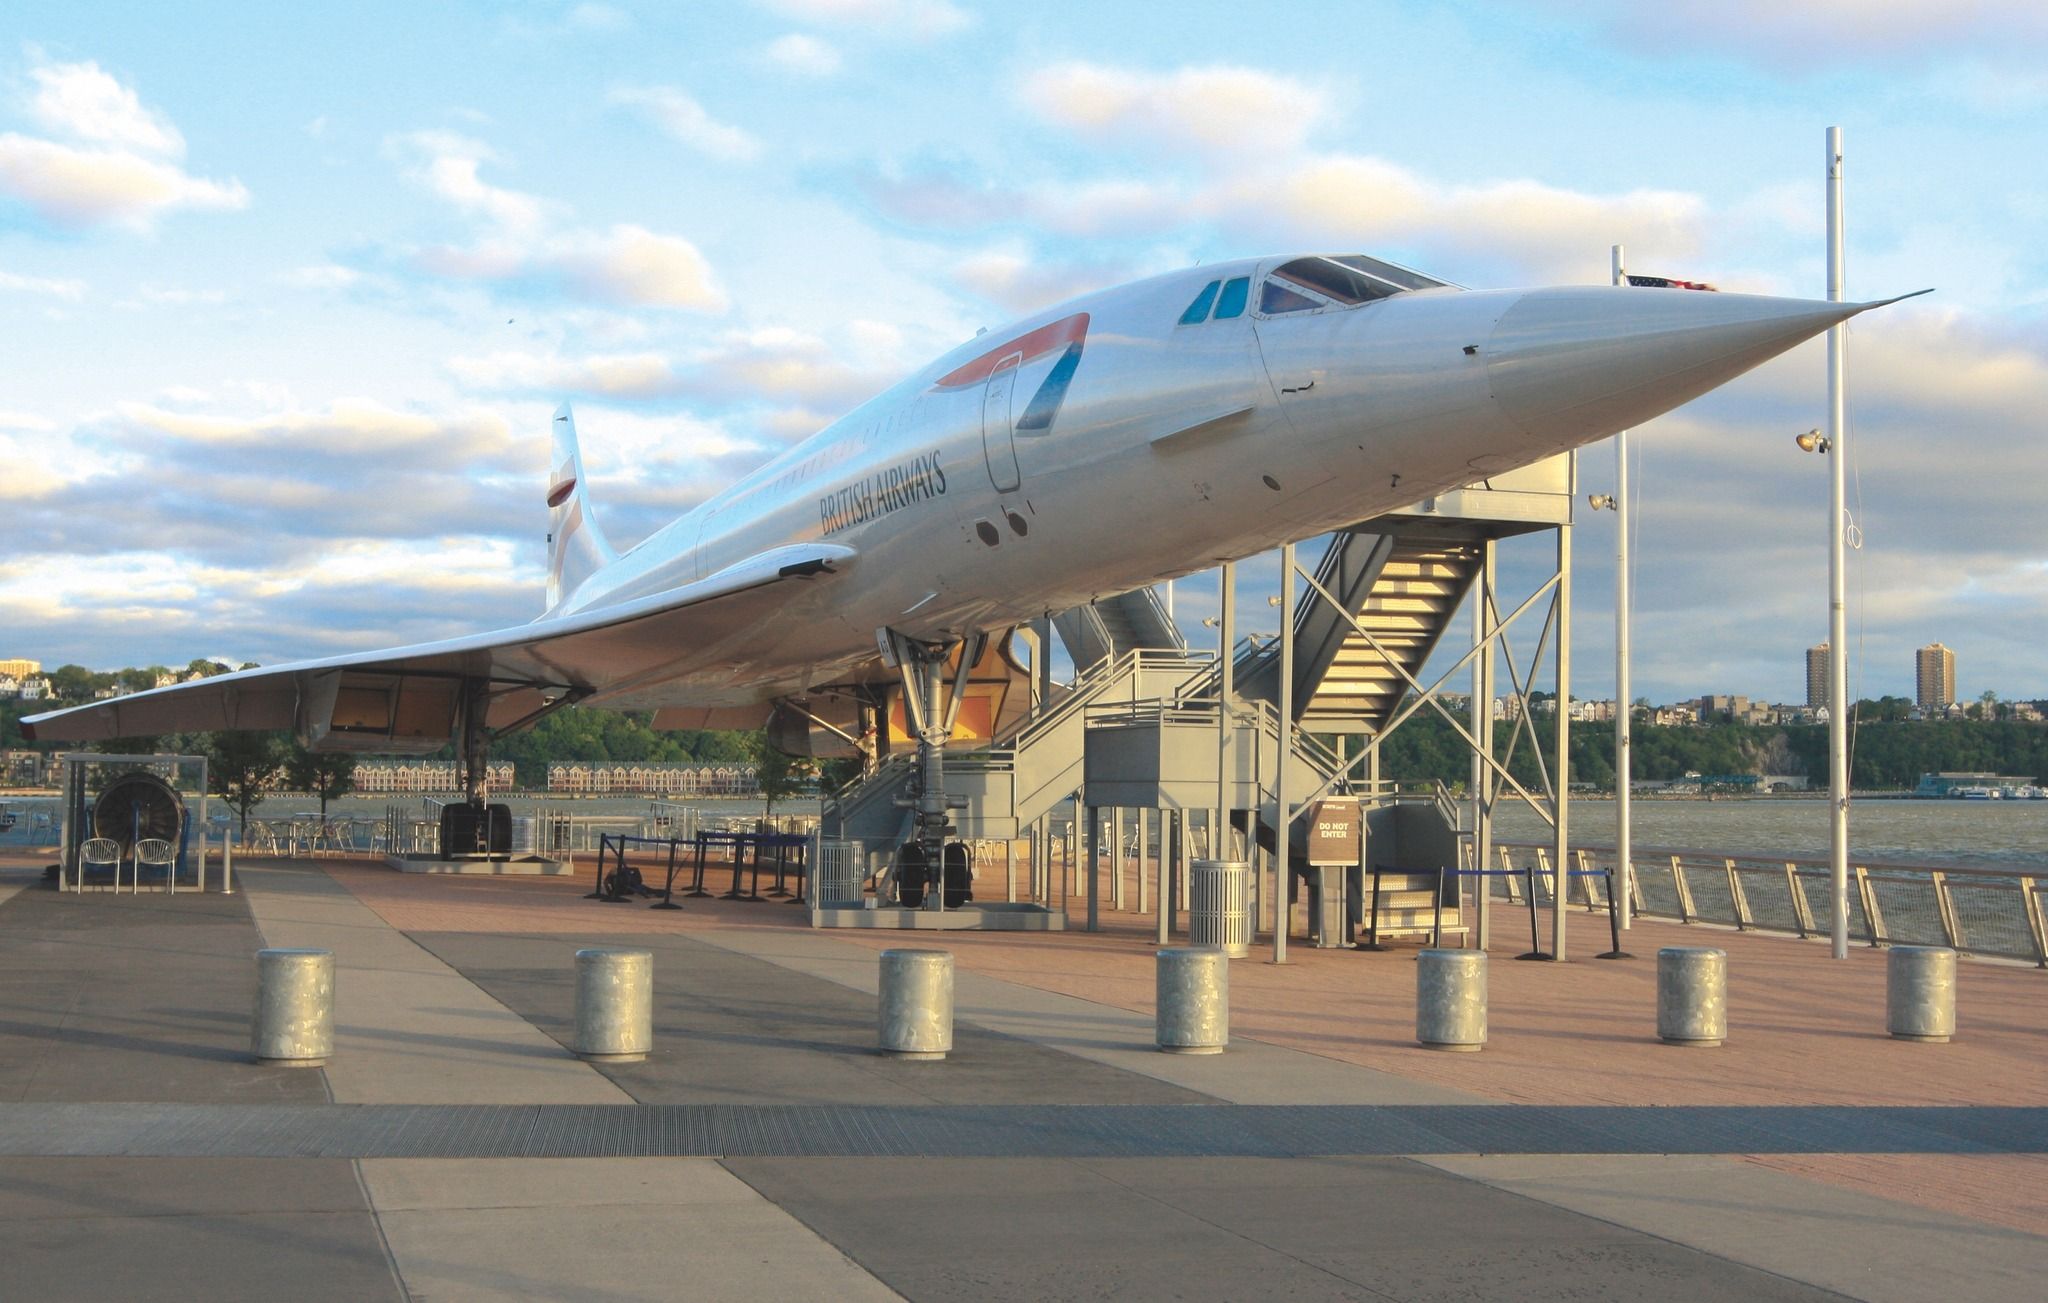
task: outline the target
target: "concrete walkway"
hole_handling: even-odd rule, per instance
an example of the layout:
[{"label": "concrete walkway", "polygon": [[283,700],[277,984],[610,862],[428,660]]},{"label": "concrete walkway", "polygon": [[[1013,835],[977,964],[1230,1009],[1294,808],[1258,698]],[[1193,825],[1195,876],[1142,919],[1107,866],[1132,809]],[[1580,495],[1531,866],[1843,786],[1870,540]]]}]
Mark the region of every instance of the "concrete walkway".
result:
[{"label": "concrete walkway", "polygon": [[323,948],[334,952],[336,969],[336,1052],[325,1072],[336,1103],[528,1103],[607,1104],[628,1102],[630,1098],[589,1067],[395,929],[318,869],[250,866],[236,878],[267,946]]},{"label": "concrete walkway", "polygon": [[[1632,1032],[1527,1035],[1525,988],[1560,991],[1597,1021],[1599,986],[1641,978],[1589,963],[1496,977],[1507,1042],[1475,1057],[1399,1049],[1404,957],[1304,953],[1298,966],[1233,965],[1239,1037],[1222,1057],[1163,1056],[1150,1049],[1149,945],[1142,935],[917,938],[954,950],[960,964],[956,1053],[944,1064],[894,1064],[871,1053],[876,951],[896,938],[810,933],[795,909],[695,901],[681,914],[588,903],[573,883],[413,879],[369,866],[242,864],[238,897],[69,897],[29,890],[0,905],[0,1081],[8,1107],[90,1099],[183,1105],[249,1098],[321,1110],[344,1104],[545,1106],[573,1117],[591,1157],[324,1158],[0,1156],[0,1250],[23,1297],[588,1298],[1339,1298],[2036,1299],[2048,1239],[1729,1156],[1321,1157],[773,1157],[765,1139],[721,1158],[633,1157],[630,1126],[593,1148],[608,1115],[673,1104],[786,1109],[857,1104],[1014,1111],[1049,1134],[1118,1106],[1207,1111],[1215,1105],[1375,1106],[1502,1102],[1504,1080],[1532,1082],[1548,1097],[1580,1067],[1618,1086],[1614,1063],[1638,1052]],[[252,949],[263,944],[324,946],[337,952],[338,1052],[326,1072],[259,1069],[245,1060]],[[578,944],[626,939],[656,950],[657,1053],[645,1064],[590,1068],[567,1053],[571,957]],[[1643,1083],[1658,1102],[1817,1103],[1772,1078],[1777,1061],[1825,1063],[1838,1043],[1772,1027],[1766,1056],[1652,1050],[1644,1064],[1698,1074],[1690,1099],[1673,1077]],[[1966,1079],[1927,1085],[1830,1083],[1829,1102],[2037,1103],[2025,1087],[1979,1091]],[[2038,1061],[2003,1027],[1943,1066]],[[2019,1205],[2036,1158],[1927,1156],[1928,1164],[2009,1164]],[[1888,1063],[1888,1048],[1857,1043],[1848,1060]],[[8,1077],[10,1046],[34,1065]],[[1871,1161],[1843,1153],[1787,1163]]]}]

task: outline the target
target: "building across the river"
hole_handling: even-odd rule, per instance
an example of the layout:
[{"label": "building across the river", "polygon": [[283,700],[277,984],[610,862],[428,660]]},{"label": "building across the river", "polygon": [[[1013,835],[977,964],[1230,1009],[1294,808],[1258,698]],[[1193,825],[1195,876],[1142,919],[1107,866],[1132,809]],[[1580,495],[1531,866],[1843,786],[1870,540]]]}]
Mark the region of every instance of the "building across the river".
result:
[{"label": "building across the river", "polygon": [[550,792],[573,794],[641,793],[690,796],[753,796],[759,793],[756,766],[746,762],[630,761],[572,761],[549,763],[547,787]]},{"label": "building across the river", "polygon": [[[360,793],[396,794],[459,792],[463,790],[462,777],[455,761],[430,759],[365,759],[358,762],[354,771],[354,790]],[[486,765],[487,780],[490,787],[501,791],[516,787],[515,765],[508,760]]]}]

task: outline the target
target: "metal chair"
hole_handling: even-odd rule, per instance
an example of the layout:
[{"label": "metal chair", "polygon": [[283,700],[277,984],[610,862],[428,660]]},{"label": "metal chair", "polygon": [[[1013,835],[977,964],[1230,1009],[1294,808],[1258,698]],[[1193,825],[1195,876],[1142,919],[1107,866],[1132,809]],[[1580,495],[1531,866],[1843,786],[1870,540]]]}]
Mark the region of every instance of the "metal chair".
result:
[{"label": "metal chair", "polygon": [[145,867],[160,871],[167,892],[174,894],[177,850],[171,842],[161,839],[150,838],[137,841],[133,851],[133,888],[139,894],[139,882],[141,870]]},{"label": "metal chair", "polygon": [[118,894],[120,868],[122,861],[122,853],[119,843],[109,838],[95,837],[85,841],[80,848],[78,870],[78,888],[83,891],[89,871],[95,868],[104,868],[111,873],[114,892]]}]

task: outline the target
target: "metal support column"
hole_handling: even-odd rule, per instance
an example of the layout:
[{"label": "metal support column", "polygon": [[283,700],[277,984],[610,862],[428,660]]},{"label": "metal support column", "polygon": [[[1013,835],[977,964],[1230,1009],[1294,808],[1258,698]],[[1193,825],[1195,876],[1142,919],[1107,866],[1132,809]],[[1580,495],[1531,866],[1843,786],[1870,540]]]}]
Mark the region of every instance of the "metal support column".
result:
[{"label": "metal support column", "polygon": [[[1631,928],[1633,878],[1631,812],[1632,742],[1631,609],[1629,464],[1629,430],[1621,430],[1616,436],[1616,598],[1615,775],[1616,857],[1614,886],[1618,929]],[[1611,275],[1615,286],[1626,285],[1623,246],[1616,244],[1611,249]]]},{"label": "metal support column", "polygon": [[[1831,940],[1833,958],[1848,957],[1848,812],[1850,797],[1848,738],[1848,646],[1846,626],[1846,422],[1845,418],[1846,327],[1839,323],[1827,331],[1828,364],[1830,497],[1829,529],[1829,717]],[[1827,133],[1827,296],[1832,303],[1844,300],[1843,187],[1843,149],[1841,128],[1832,126]]]},{"label": "metal support column", "polygon": [[1125,811],[1121,806],[1112,810],[1112,824],[1111,828],[1113,877],[1112,894],[1112,907],[1119,912],[1126,910],[1124,832],[1125,828]]},{"label": "metal support column", "polygon": [[[1555,819],[1555,853],[1553,861],[1552,958],[1560,963],[1567,960],[1568,910],[1566,906],[1569,879],[1570,843],[1568,834],[1571,654],[1571,565],[1572,525],[1566,522],[1557,527],[1557,637],[1555,647],[1555,746],[1553,808]],[[1577,488],[1577,452],[1571,453],[1569,477],[1574,496]]]},{"label": "metal support column", "polygon": [[1155,902],[1157,914],[1157,942],[1164,946],[1171,937],[1172,900],[1169,858],[1168,811],[1161,809],[1156,812],[1159,835],[1158,855],[1156,861],[1156,881]]},{"label": "metal support column", "polygon": [[1293,757],[1292,739],[1294,722],[1295,547],[1290,542],[1281,549],[1280,658],[1278,676],[1278,770],[1276,788],[1274,947],[1272,963],[1286,964],[1286,942],[1290,922],[1289,897],[1291,810]]},{"label": "metal support column", "polygon": [[1085,860],[1087,897],[1086,918],[1086,930],[1092,933],[1099,930],[1100,811],[1092,805],[1087,807]]},{"label": "metal support column", "polygon": [[1141,916],[1148,912],[1149,883],[1148,872],[1149,846],[1147,810],[1141,807],[1134,811],[1136,826],[1135,830],[1136,850],[1136,881],[1137,889],[1136,912]]},{"label": "metal support column", "polygon": [[[1495,638],[1495,541],[1489,538],[1483,542],[1480,579],[1475,595],[1475,644],[1483,649],[1474,661],[1473,738],[1477,744],[1474,754],[1474,867],[1485,871],[1492,862],[1493,807],[1495,788],[1493,769],[1487,761],[1493,754],[1493,711],[1497,650]],[[1483,951],[1490,945],[1490,878],[1476,877],[1476,944]]]}]

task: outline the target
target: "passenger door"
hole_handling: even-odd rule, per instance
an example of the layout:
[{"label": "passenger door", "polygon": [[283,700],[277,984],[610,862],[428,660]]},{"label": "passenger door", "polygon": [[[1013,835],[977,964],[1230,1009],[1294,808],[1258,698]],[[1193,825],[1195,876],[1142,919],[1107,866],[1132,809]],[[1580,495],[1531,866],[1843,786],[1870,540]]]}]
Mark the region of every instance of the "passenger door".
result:
[{"label": "passenger door", "polygon": [[1015,449],[1013,398],[1015,383],[1023,354],[1014,353],[997,363],[985,384],[981,419],[985,461],[993,488],[1000,493],[1016,492],[1021,486],[1021,472]]}]

